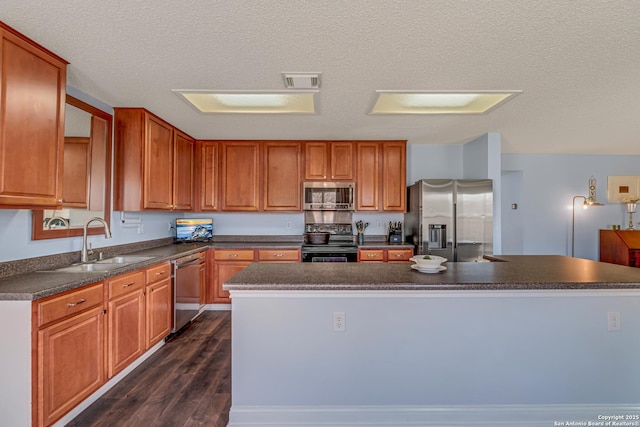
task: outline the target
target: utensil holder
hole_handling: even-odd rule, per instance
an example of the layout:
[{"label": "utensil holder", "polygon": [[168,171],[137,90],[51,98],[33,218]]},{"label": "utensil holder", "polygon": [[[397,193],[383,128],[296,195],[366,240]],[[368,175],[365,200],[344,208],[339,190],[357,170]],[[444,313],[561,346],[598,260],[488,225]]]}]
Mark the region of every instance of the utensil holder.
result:
[{"label": "utensil holder", "polygon": [[357,236],[358,244],[362,245],[363,243],[364,245],[364,233],[362,232],[358,232]]}]

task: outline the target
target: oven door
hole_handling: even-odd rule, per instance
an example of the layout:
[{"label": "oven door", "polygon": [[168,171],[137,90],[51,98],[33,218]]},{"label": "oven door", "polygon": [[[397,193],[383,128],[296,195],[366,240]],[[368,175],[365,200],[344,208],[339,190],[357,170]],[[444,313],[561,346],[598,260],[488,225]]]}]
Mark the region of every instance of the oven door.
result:
[{"label": "oven door", "polygon": [[339,249],[332,252],[324,252],[302,251],[302,262],[357,262],[357,252],[340,251]]}]

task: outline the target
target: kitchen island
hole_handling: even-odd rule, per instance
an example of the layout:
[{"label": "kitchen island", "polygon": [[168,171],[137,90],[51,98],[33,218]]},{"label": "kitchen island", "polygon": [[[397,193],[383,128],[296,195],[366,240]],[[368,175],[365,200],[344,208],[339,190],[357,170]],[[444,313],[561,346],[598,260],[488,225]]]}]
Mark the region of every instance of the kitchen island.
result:
[{"label": "kitchen island", "polygon": [[251,265],[224,284],[232,296],[232,404],[229,426],[292,425],[406,425],[437,426],[505,425],[550,426],[571,422],[597,423],[612,415],[640,426],[640,269],[559,256],[510,256],[491,263],[448,263],[446,272],[426,274],[412,270],[408,264],[325,264]]}]

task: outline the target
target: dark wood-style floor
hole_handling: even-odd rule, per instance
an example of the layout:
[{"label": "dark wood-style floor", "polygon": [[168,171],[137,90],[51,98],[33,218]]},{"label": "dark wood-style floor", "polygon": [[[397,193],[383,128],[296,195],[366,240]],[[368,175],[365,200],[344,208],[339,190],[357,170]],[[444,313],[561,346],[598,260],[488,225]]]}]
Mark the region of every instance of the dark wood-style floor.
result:
[{"label": "dark wood-style floor", "polygon": [[231,400],[231,314],[227,311],[206,311],[193,321],[191,326],[175,339],[171,340],[66,426],[79,427],[102,426],[145,426],[200,426],[223,427],[227,425]]}]

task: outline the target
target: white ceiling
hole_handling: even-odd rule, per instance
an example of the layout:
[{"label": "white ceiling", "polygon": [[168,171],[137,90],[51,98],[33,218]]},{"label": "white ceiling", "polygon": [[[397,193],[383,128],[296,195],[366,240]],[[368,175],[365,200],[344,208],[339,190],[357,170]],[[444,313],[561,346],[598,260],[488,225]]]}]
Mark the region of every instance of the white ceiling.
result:
[{"label": "white ceiling", "polygon": [[[341,1],[231,0],[92,0],[0,0],[0,19],[69,61],[68,84],[112,106],[144,107],[198,139],[406,139],[413,144],[461,144],[488,132],[501,132],[504,153],[557,153],[640,154],[640,1],[548,0],[466,0],[345,0]],[[185,103],[171,89],[284,90],[281,72],[321,72],[320,110],[318,115],[201,115]],[[367,113],[376,90],[523,90],[521,95],[485,115],[446,116],[372,116]]]}]

